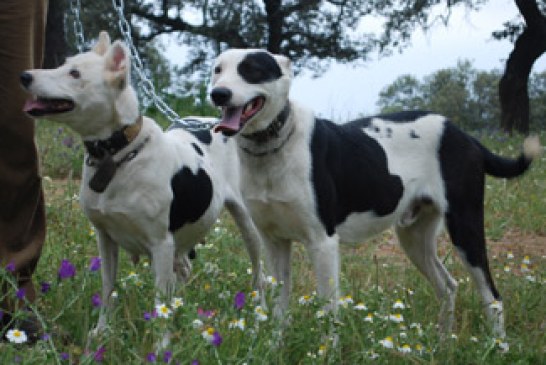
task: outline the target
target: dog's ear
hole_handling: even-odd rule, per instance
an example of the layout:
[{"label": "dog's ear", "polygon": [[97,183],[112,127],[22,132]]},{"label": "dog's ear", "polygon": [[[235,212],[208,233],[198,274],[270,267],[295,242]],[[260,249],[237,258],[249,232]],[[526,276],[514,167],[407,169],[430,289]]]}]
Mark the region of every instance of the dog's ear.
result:
[{"label": "dog's ear", "polygon": [[114,42],[105,55],[105,66],[106,80],[119,89],[124,89],[130,81],[129,79],[130,75],[130,54],[128,49],[120,40]]},{"label": "dog's ear", "polygon": [[101,31],[97,42],[92,49],[92,51],[100,55],[104,55],[110,46],[111,43],[110,38],[107,32],[105,31]]},{"label": "dog's ear", "polygon": [[281,55],[274,55],[274,57],[276,61],[284,72],[291,77],[292,77],[292,66],[291,61],[288,57]]}]

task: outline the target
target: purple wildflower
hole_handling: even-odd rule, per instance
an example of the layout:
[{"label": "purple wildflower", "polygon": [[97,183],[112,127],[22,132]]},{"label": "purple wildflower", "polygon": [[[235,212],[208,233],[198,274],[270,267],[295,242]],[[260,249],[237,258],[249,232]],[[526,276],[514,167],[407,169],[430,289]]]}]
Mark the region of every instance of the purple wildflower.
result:
[{"label": "purple wildflower", "polygon": [[101,306],[102,304],[102,302],[101,297],[99,293],[94,293],[91,298],[92,306],[96,308]]},{"label": "purple wildflower", "polygon": [[152,352],[150,353],[148,353],[146,357],[146,361],[149,363],[153,363],[156,362],[156,354]]},{"label": "purple wildflower", "polygon": [[192,360],[191,365],[199,365],[199,361],[197,359],[193,359],[195,360]]},{"label": "purple wildflower", "polygon": [[60,353],[60,356],[61,360],[65,361],[68,360],[69,360],[69,354],[65,352],[61,352],[63,353]]},{"label": "purple wildflower", "polygon": [[102,346],[98,348],[94,355],[94,360],[97,362],[102,362],[104,359],[104,355],[106,351],[106,350],[105,346]]},{"label": "purple wildflower", "polygon": [[220,332],[215,331],[212,338],[211,343],[213,346],[217,347],[221,345],[223,341],[223,339],[219,333]]},{"label": "purple wildflower", "polygon": [[75,276],[76,270],[74,266],[69,260],[65,259],[63,259],[61,263],[61,265],[58,271],[58,275],[60,279],[62,279],[71,278]]},{"label": "purple wildflower", "polygon": [[244,292],[240,291],[235,296],[234,301],[234,305],[237,310],[241,310],[244,306],[246,301],[245,294]]},{"label": "purple wildflower", "polygon": [[215,312],[211,310],[203,310],[202,308],[198,308],[197,311],[198,315],[202,317],[210,318],[214,316],[215,314]]},{"label": "purple wildflower", "polygon": [[169,363],[172,358],[172,352],[170,351],[165,351],[164,354],[163,359],[164,363]]},{"label": "purple wildflower", "polygon": [[12,261],[10,262],[6,265],[5,270],[11,273],[13,273],[15,270],[15,263]]},{"label": "purple wildflower", "polygon": [[62,140],[62,144],[66,147],[70,148],[73,147],[74,143],[72,136],[67,136]]},{"label": "purple wildflower", "polygon": [[2,310],[0,310],[0,319],[1,321],[4,315],[4,311]]},{"label": "purple wildflower", "polygon": [[43,281],[43,282],[40,283],[40,289],[41,293],[45,294],[46,293],[50,290],[51,286],[51,283]]},{"label": "purple wildflower", "polygon": [[92,257],[90,261],[89,269],[91,272],[95,272],[99,270],[101,266],[101,261],[103,260],[99,257]]},{"label": "purple wildflower", "polygon": [[152,319],[157,318],[157,313],[156,309],[153,309],[152,312],[145,312],[143,316],[146,321],[148,321]]},{"label": "purple wildflower", "polygon": [[19,288],[16,292],[16,296],[19,300],[23,300],[26,294],[26,289],[24,288]]},{"label": "purple wildflower", "polygon": [[45,333],[41,336],[41,340],[45,341],[49,341],[51,339],[51,335],[49,333]]}]

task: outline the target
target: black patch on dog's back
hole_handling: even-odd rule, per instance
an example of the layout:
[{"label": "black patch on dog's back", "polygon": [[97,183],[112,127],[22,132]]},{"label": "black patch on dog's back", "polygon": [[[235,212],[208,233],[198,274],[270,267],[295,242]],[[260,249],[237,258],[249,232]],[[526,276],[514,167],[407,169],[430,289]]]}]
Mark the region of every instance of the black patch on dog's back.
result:
[{"label": "black patch on dog's back", "polygon": [[351,213],[372,211],[378,216],[384,216],[392,213],[396,208],[403,193],[403,186],[400,176],[389,174],[386,154],[378,142],[361,131],[371,119],[367,118],[343,125],[338,125],[326,120],[317,119],[314,128],[311,142],[312,174],[311,178],[313,183],[319,218],[330,236],[335,233],[335,227],[346,220]]},{"label": "black patch on dog's back", "polygon": [[282,73],[281,69],[274,58],[268,52],[255,52],[247,54],[243,60],[238,64],[237,70],[240,76],[249,84],[258,84],[273,81],[282,77]]},{"label": "black patch on dog's back", "polygon": [[194,223],[203,215],[209,206],[212,199],[213,188],[212,187],[212,182],[205,170],[199,169],[195,176],[188,167],[184,167],[171,178],[171,186],[173,193],[173,200],[171,204],[169,222],[169,231],[173,232],[181,228],[187,223]]},{"label": "black patch on dog's back", "polygon": [[189,132],[193,134],[201,143],[209,145],[212,141],[212,134],[210,130],[204,129],[202,130],[190,130]]}]

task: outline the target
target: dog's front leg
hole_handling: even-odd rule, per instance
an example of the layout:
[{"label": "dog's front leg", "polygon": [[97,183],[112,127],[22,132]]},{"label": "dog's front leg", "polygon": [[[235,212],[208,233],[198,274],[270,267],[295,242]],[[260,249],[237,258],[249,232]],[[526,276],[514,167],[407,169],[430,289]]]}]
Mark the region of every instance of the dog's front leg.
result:
[{"label": "dog's front leg", "polygon": [[275,298],[274,311],[274,315],[277,319],[284,320],[284,316],[289,306],[289,298],[291,290],[291,264],[292,242],[289,240],[271,239],[264,236],[264,246],[266,250],[266,255],[268,262],[268,267],[272,274],[280,285],[280,291],[279,296]]},{"label": "dog's front leg", "polygon": [[114,289],[117,271],[119,248],[117,244],[112,240],[104,230],[97,228],[97,241],[99,253],[102,261],[101,269],[102,287],[102,304],[97,325],[92,332],[92,336],[96,336],[106,329],[109,315],[113,306],[111,295]]},{"label": "dog's front leg", "polygon": [[317,281],[317,290],[320,297],[328,301],[327,310],[336,310],[339,297],[339,273],[340,269],[339,256],[339,238],[335,235],[331,237],[325,236],[307,243],[306,247],[311,260]]},{"label": "dog's front leg", "polygon": [[[165,300],[167,305],[170,304],[176,281],[176,276],[174,271],[175,257],[175,246],[172,234],[168,233],[166,238],[158,244],[151,247],[152,265],[155,278],[155,287],[158,292],[156,296],[156,304],[161,304],[161,300]],[[157,351],[164,349],[170,344],[170,334],[167,330],[163,335],[161,340],[156,346]]]},{"label": "dog's front leg", "polygon": [[260,256],[262,241],[261,235],[250,217],[250,214],[246,208],[241,202],[242,198],[238,201],[227,201],[226,206],[233,218],[240,231],[248,253],[250,258],[253,272],[252,286],[258,290],[261,300],[261,305],[265,307],[264,279]]},{"label": "dog's front leg", "polygon": [[175,248],[174,239],[170,233],[169,233],[167,237],[161,242],[151,248],[152,263],[155,279],[155,286],[158,291],[158,294],[168,300],[170,300],[175,287],[176,277],[174,272]]}]

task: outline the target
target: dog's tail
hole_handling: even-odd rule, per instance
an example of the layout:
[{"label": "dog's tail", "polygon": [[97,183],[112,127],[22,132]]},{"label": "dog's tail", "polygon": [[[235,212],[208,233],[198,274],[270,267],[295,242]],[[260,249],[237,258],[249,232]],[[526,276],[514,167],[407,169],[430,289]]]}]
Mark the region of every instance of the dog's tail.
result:
[{"label": "dog's tail", "polygon": [[542,147],[539,140],[538,136],[530,136],[525,139],[523,145],[523,150],[519,157],[515,159],[506,158],[496,155],[479,143],[478,144],[482,151],[484,158],[484,167],[487,174],[495,177],[508,178],[516,177],[524,173],[529,167],[532,161],[540,155],[542,151]]}]

